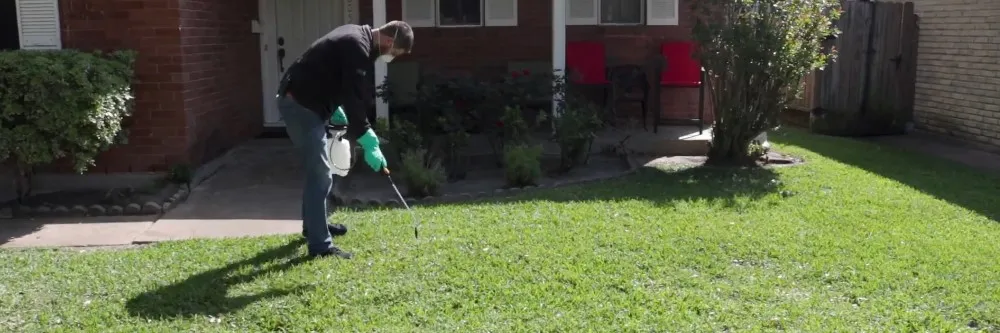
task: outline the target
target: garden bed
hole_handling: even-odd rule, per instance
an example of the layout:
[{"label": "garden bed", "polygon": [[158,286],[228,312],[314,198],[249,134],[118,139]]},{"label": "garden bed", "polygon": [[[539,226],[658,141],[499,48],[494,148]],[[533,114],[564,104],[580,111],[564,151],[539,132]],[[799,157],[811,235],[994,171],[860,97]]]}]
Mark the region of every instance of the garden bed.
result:
[{"label": "garden bed", "polygon": [[[408,203],[467,200],[512,193],[537,188],[556,187],[619,177],[635,171],[638,166],[629,157],[615,153],[592,153],[587,164],[579,166],[567,172],[559,172],[560,160],[559,154],[545,153],[540,160],[543,174],[534,185],[520,186],[509,186],[505,178],[505,169],[496,164],[496,159],[491,155],[481,155],[469,156],[468,172],[463,179],[450,181],[441,185],[438,195],[432,196],[415,196],[407,195],[411,190],[405,185],[404,174],[393,178]],[[399,200],[385,176],[373,173],[354,173],[334,188],[333,195],[335,200],[348,206],[367,206],[400,205]]]}]

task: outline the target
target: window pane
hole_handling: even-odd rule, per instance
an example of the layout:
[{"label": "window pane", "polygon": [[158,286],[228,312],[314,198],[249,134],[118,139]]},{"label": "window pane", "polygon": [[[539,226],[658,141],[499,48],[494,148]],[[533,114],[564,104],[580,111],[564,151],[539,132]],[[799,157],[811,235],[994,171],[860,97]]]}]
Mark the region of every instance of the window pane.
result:
[{"label": "window pane", "polygon": [[439,17],[441,25],[481,25],[481,0],[439,0]]},{"label": "window pane", "polygon": [[643,0],[601,0],[601,23],[622,24],[638,24],[642,23],[642,18]]}]

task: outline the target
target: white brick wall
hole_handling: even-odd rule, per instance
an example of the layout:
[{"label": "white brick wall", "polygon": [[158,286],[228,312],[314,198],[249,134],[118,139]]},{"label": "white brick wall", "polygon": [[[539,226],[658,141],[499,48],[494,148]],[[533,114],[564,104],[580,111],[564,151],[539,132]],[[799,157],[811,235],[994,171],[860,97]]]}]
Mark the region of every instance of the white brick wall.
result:
[{"label": "white brick wall", "polygon": [[918,128],[941,134],[953,136],[994,149],[1000,150],[1000,0],[913,0],[920,28],[915,105],[915,121]]}]

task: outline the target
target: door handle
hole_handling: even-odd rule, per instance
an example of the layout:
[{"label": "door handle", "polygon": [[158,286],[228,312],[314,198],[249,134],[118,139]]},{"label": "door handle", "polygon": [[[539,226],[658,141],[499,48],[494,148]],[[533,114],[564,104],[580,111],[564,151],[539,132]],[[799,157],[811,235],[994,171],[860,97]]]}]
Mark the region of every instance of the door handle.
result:
[{"label": "door handle", "polygon": [[283,59],[285,55],[285,51],[283,48],[279,48],[278,53],[277,51],[279,66],[279,70],[282,72],[286,71],[285,70],[283,64]]},{"label": "door handle", "polygon": [[284,38],[282,37],[278,37],[277,42],[278,46],[279,44],[279,48],[277,51],[278,60],[279,64],[279,71],[284,73],[285,69],[283,64],[283,60],[285,56],[285,49],[283,48],[284,42]]}]

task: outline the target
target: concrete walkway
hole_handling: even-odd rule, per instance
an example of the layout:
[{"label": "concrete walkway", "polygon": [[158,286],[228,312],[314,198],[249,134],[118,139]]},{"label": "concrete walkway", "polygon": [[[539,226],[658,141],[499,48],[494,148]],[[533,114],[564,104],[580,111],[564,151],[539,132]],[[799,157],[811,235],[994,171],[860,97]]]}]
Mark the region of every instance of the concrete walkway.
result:
[{"label": "concrete walkway", "polygon": [[222,165],[215,174],[194,188],[186,201],[162,216],[66,218],[11,220],[0,220],[0,247],[46,247],[113,246],[195,238],[236,237],[301,233],[300,208],[300,175],[290,142],[286,139],[258,139],[239,146],[221,158]]},{"label": "concrete walkway", "polygon": [[989,172],[1000,172],[1000,155],[972,148],[962,143],[946,138],[935,135],[918,132],[903,136],[888,136],[867,138],[871,141],[888,146],[892,146],[911,151],[950,160]]},{"label": "concrete walkway", "polygon": [[[186,202],[161,217],[110,217],[21,220],[0,220],[0,248],[26,247],[114,246],[184,239],[254,236],[297,233],[301,231],[301,223],[299,219],[300,173],[296,165],[290,143],[287,139],[260,139],[241,145],[222,158],[223,165],[216,174],[194,188]],[[988,171],[1000,172],[1000,155],[980,151],[925,135],[917,135],[876,138],[871,140],[887,145],[896,146],[952,160]]]}]

